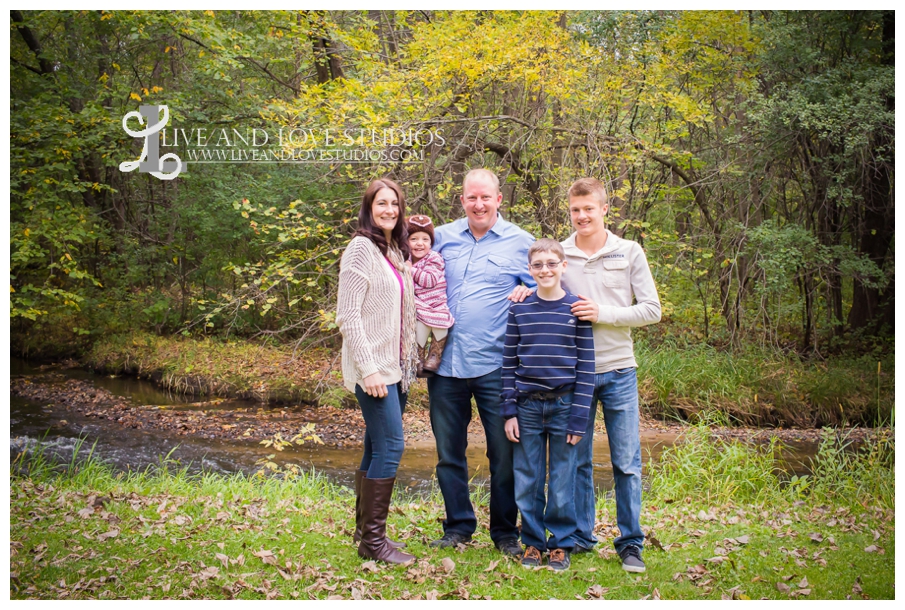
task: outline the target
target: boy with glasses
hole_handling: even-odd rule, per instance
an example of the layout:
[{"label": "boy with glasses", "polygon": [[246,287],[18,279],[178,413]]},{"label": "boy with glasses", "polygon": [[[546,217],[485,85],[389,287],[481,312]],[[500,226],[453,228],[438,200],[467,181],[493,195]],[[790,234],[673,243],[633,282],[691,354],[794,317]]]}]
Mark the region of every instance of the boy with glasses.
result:
[{"label": "boy with glasses", "polygon": [[[529,271],[537,284],[537,291],[521,302],[515,302],[510,307],[504,344],[502,410],[506,436],[514,444],[515,497],[522,518],[521,539],[527,547],[520,560],[525,568],[541,567],[544,552],[549,551],[548,566],[555,571],[568,570],[578,525],[575,504],[576,444],[586,435],[591,402],[594,391],[594,349],[591,323],[576,318],[571,309],[580,299],[562,289],[561,279],[567,264],[562,246],[553,239],[539,239],[528,249]],[[549,451],[549,481],[546,499],[543,494]]]}]

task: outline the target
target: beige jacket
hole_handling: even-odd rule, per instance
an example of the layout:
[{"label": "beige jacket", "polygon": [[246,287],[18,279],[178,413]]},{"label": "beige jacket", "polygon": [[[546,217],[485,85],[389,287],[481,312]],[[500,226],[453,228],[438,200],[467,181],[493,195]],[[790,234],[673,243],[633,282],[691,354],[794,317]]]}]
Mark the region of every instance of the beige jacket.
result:
[{"label": "beige jacket", "polygon": [[643,249],[635,242],[620,238],[607,230],[608,236],[605,246],[599,251],[589,256],[576,247],[574,233],[562,243],[568,264],[563,276],[563,286],[574,294],[583,296],[597,303],[599,308],[598,321],[592,325],[595,345],[596,374],[637,366],[634,356],[631,328],[655,323],[661,320],[661,308],[656,288]]},{"label": "beige jacket", "polygon": [[399,281],[389,263],[374,243],[367,238],[358,236],[351,240],[341,258],[338,291],[336,323],[343,337],[342,352],[342,370],[344,386],[354,393],[356,384],[361,385],[364,378],[376,372],[380,372],[387,385],[401,381],[400,350],[402,293]]}]

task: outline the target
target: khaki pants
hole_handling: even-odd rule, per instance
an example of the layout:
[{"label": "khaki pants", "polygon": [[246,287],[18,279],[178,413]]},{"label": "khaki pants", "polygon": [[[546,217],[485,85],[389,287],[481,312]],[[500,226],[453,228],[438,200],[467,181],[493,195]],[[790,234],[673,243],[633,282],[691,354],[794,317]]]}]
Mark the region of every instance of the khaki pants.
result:
[{"label": "khaki pants", "polygon": [[416,321],[416,339],[419,346],[423,348],[426,344],[428,338],[433,331],[434,340],[440,340],[446,337],[448,333],[448,329],[442,328],[437,328],[428,326],[419,320],[420,321]]}]

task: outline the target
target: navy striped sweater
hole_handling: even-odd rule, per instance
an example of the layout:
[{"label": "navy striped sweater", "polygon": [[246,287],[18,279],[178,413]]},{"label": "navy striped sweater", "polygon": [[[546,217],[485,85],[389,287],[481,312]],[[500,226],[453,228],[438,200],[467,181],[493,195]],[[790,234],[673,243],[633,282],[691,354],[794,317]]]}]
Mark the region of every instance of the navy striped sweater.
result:
[{"label": "navy striped sweater", "polygon": [[575,390],[568,428],[568,434],[585,436],[594,391],[595,357],[591,322],[578,320],[571,312],[571,305],[581,299],[567,292],[563,298],[555,301],[542,300],[534,292],[521,303],[511,303],[505,338],[502,374],[503,387],[501,412],[504,420],[516,416],[518,411],[517,399],[519,395],[534,392],[562,392]]}]

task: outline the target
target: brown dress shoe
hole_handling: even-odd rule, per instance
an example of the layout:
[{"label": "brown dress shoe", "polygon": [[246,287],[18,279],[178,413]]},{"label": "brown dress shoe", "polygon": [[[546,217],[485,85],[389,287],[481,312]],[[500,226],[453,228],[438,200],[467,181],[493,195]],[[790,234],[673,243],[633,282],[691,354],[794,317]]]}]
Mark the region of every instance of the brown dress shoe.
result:
[{"label": "brown dress shoe", "polygon": [[[356,470],[354,482],[355,498],[355,515],[356,523],[353,538],[353,542],[360,542],[361,538],[361,522],[362,518],[361,507],[361,499],[362,479],[366,477],[366,471],[362,470]],[[394,548],[405,548],[407,543],[401,542],[397,542],[387,538],[388,544]]]},{"label": "brown dress shoe", "polygon": [[427,359],[423,366],[423,370],[426,372],[436,373],[441,363],[442,355],[448,335],[442,339],[438,340],[436,338],[432,339]]},{"label": "brown dress shoe", "polygon": [[361,539],[358,549],[359,556],[368,559],[372,559],[394,564],[404,564],[414,561],[414,556],[394,548],[386,537],[386,521],[395,480],[395,477],[379,479],[371,479],[363,476],[362,481],[361,504]]}]

